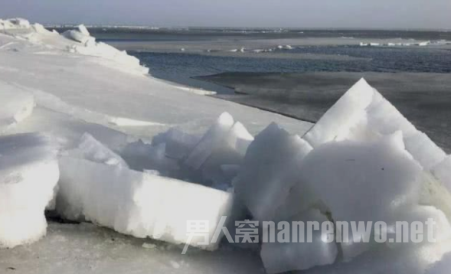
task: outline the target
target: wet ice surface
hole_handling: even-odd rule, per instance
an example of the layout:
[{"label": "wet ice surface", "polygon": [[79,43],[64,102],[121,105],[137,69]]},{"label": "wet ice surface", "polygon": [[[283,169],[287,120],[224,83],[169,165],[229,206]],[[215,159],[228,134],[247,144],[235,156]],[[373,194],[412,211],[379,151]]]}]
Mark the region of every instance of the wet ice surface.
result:
[{"label": "wet ice surface", "polygon": [[0,273],[39,274],[45,273],[49,274],[106,273],[116,274],[125,273],[134,273],[139,274],[150,273],[174,273],[193,274],[204,273],[235,274],[264,273],[259,255],[249,251],[239,249],[226,245],[216,252],[203,251],[193,248],[189,249],[187,254],[181,256],[182,246],[177,246],[161,242],[145,239],[139,239],[119,234],[111,230],[97,227],[91,224],[63,224],[50,222],[47,236],[31,246],[24,246],[13,249],[0,249]]}]

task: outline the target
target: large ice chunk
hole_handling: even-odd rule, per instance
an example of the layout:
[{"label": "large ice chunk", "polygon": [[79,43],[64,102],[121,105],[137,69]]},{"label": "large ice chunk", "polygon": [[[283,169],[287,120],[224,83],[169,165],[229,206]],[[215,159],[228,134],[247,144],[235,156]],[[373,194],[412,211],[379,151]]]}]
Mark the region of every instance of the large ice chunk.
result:
[{"label": "large ice chunk", "polygon": [[[401,132],[385,137],[378,141],[367,142],[353,141],[330,142],[316,148],[305,158],[300,168],[301,182],[311,188],[328,209],[335,221],[358,222],[363,221],[370,222],[383,221],[387,222],[399,211],[404,207],[418,203],[421,189],[422,168],[404,149]],[[351,242],[342,245],[344,260],[350,260],[369,248],[368,244],[355,244]],[[360,239],[365,235],[352,235],[354,239]]]},{"label": "large ice chunk", "polygon": [[56,158],[56,151],[49,139],[41,135],[32,133],[33,134],[25,134],[4,136],[0,137],[0,247],[6,247],[11,248],[16,246],[33,242],[45,235],[47,225],[44,213],[45,208],[53,196],[54,188],[58,182],[59,174],[58,164]]},{"label": "large ice chunk", "polygon": [[69,30],[61,34],[63,35],[63,36],[69,39],[80,43],[84,45],[89,46],[95,45],[95,38],[82,32],[78,30]]},{"label": "large ice chunk", "polygon": [[[244,203],[250,211],[255,219],[268,221],[274,219],[276,215],[280,210],[288,196],[291,188],[295,185],[298,179],[298,171],[301,160],[311,151],[311,146],[297,135],[292,135],[273,123],[256,136],[255,141],[251,143],[248,149],[240,172],[238,176],[234,181],[235,191],[238,196]],[[302,208],[295,209],[301,211]]]},{"label": "large ice chunk", "polygon": [[337,103],[328,110],[312,129],[304,137],[314,148],[326,142],[352,139],[357,140],[365,140],[377,138],[378,136],[392,134],[398,131],[402,132],[406,149],[425,170],[429,171],[436,165],[443,161],[446,155],[444,152],[423,133],[419,131],[389,102],[376,90],[369,85],[363,78],[358,82],[336,102]]},{"label": "large ice chunk", "polygon": [[90,36],[90,34],[85,25],[81,24],[77,26],[77,28],[80,33],[86,36]]},{"label": "large ice chunk", "polygon": [[124,168],[96,163],[81,159],[62,157],[60,161],[61,177],[56,209],[63,217],[73,220],[89,220],[99,225],[112,228],[118,232],[143,238],[150,237],[174,243],[185,243],[207,249],[215,249],[218,243],[202,244],[204,237],[196,235],[191,240],[188,231],[187,222],[200,220],[208,222],[208,236],[213,236],[222,216],[228,216],[233,200],[230,193],[225,192],[186,182],[135,171]]},{"label": "large ice chunk", "polygon": [[366,83],[366,81],[362,79],[349,90],[348,90],[346,94],[337,101],[335,105],[328,110],[308,133],[304,137],[314,148],[326,142],[331,141],[348,134],[350,128],[356,125],[363,116],[364,118],[366,109],[370,104],[373,98],[374,89]]}]

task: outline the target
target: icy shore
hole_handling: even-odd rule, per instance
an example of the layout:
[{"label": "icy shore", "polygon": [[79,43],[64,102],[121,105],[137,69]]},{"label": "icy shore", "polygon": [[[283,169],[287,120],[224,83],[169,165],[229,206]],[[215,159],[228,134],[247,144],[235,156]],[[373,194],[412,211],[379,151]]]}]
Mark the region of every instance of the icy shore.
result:
[{"label": "icy shore", "polygon": [[[349,90],[315,125],[228,102],[192,93],[149,76],[137,59],[95,40],[83,25],[60,35],[22,19],[0,20],[0,97],[4,106],[0,113],[0,272],[13,270],[17,273],[124,273],[168,273],[279,273],[298,270],[304,273],[357,273],[444,274],[451,250],[451,192],[450,158],[422,132],[418,131],[393,105],[362,79]],[[391,234],[396,221],[419,222],[432,218],[438,225],[436,231],[437,243],[422,242],[403,245],[357,241],[365,235],[355,234],[349,243],[326,242],[324,232],[315,232],[311,243],[277,242],[238,247],[220,242],[222,232],[217,228],[224,225],[224,215],[233,221],[252,217],[255,221],[314,221],[334,223],[345,221],[385,221]],[[190,237],[187,224],[190,220],[209,221],[204,233],[218,241],[205,243],[200,235]],[[46,230],[45,207],[63,220],[82,224],[51,224],[47,237],[41,240]],[[187,244],[214,252],[193,249],[194,254],[182,255],[179,244]],[[16,259],[28,258],[23,264]],[[256,255],[259,249],[262,262]]]}]

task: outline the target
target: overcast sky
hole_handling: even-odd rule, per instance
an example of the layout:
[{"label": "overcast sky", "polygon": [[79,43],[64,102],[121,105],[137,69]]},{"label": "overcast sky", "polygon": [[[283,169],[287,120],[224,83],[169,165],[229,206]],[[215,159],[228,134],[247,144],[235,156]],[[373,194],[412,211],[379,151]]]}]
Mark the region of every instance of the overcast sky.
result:
[{"label": "overcast sky", "polygon": [[334,28],[354,28],[413,29],[417,28],[436,29],[451,29],[451,0],[229,0],[225,1],[217,0],[0,0],[0,18],[23,17],[35,22],[47,24],[67,24],[80,23],[102,25],[141,25],[164,26],[262,27]]}]

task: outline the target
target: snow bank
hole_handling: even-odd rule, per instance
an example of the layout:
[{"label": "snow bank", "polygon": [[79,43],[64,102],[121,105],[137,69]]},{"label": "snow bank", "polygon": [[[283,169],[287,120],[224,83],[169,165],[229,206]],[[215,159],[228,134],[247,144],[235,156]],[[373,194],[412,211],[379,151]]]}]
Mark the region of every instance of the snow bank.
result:
[{"label": "snow bank", "polygon": [[0,81],[0,101],[2,105],[0,109],[0,133],[5,130],[28,117],[32,112],[34,108],[35,104],[34,98],[31,94],[24,92],[18,88],[5,83]]},{"label": "snow bank", "polygon": [[202,220],[209,221],[208,235],[212,237],[222,216],[228,216],[233,199],[229,193],[186,182],[135,171],[124,168],[102,164],[82,159],[67,157],[61,157],[60,162],[61,178],[59,184],[59,190],[56,209],[63,217],[73,220],[88,220],[99,225],[111,228],[121,233],[141,238],[149,237],[177,244],[185,243],[207,249],[215,249],[219,243],[203,244],[204,238],[200,236],[191,237],[187,230],[187,221],[192,220]]},{"label": "snow bank", "polygon": [[54,188],[57,183],[59,176],[58,164],[56,158],[56,151],[48,138],[38,134],[19,134],[19,135],[0,136],[0,248],[5,247],[10,248],[20,245],[35,242],[45,235],[47,225],[44,213],[45,208],[53,196]]}]

